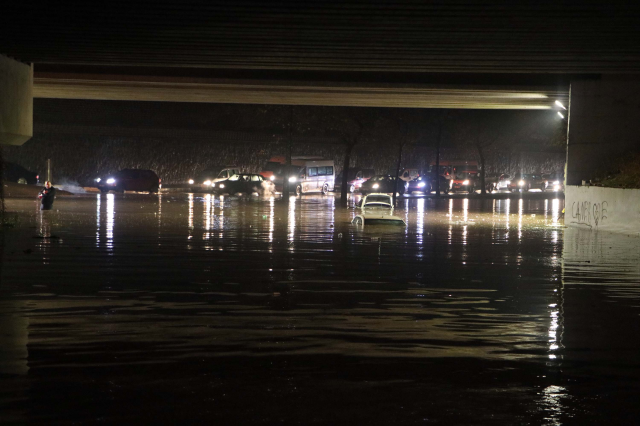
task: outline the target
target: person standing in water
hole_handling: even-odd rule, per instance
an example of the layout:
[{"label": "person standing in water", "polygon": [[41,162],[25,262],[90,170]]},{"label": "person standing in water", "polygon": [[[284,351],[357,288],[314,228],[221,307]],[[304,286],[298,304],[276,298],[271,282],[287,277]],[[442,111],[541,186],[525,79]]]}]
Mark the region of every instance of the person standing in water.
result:
[{"label": "person standing in water", "polygon": [[47,181],[43,190],[39,193],[38,197],[41,201],[41,210],[48,210],[52,209],[52,207],[55,197],[56,189],[52,186],[50,181]]}]

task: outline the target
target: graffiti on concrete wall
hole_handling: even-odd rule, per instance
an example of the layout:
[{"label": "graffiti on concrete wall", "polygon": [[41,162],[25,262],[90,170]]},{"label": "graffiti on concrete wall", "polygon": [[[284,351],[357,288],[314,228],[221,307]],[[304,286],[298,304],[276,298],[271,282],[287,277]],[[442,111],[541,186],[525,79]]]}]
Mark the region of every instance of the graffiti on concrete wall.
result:
[{"label": "graffiti on concrete wall", "polygon": [[609,203],[606,201],[597,202],[587,201],[576,201],[572,203],[570,221],[571,224],[584,225],[593,228],[597,228],[607,220],[609,211]]}]

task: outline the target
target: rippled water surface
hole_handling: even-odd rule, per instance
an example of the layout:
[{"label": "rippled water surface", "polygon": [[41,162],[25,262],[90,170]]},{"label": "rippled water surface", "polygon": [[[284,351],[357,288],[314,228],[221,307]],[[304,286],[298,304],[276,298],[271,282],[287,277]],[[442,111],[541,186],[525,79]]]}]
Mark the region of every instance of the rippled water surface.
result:
[{"label": "rippled water surface", "polygon": [[588,424],[631,422],[638,416],[640,341],[640,239],[566,228],[561,225],[562,199],[443,200],[401,199],[395,213],[407,220],[407,227],[377,226],[357,228],[349,224],[357,209],[339,207],[334,196],[306,196],[287,200],[252,197],[220,197],[200,194],[120,195],[109,194],[57,199],[54,211],[39,212],[32,200],[8,200],[8,209],[18,214],[19,224],[3,235],[0,292],[0,421],[4,424],[185,424],[223,422],[229,424]]}]

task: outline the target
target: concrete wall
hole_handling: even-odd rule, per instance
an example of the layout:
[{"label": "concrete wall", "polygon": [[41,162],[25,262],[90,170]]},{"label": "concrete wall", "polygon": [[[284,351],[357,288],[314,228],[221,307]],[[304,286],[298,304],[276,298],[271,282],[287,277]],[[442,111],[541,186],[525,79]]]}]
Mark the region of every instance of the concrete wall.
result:
[{"label": "concrete wall", "polygon": [[640,237],[640,189],[624,189],[587,186],[567,186],[565,193],[565,225],[626,234]]},{"label": "concrete wall", "polygon": [[613,76],[603,76],[602,80],[571,81],[568,145],[567,156],[567,185],[578,185],[583,181],[593,179],[598,171],[615,170],[615,159],[631,151],[640,153],[640,81],[630,76],[619,77]]},{"label": "concrete wall", "polygon": [[33,67],[0,55],[0,144],[21,145],[31,138],[33,134]]}]

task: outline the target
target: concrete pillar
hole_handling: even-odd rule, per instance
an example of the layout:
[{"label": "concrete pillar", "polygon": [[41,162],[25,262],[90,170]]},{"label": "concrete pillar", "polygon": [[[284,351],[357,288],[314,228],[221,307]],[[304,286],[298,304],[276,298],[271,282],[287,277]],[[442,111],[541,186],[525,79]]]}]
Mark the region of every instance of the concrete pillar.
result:
[{"label": "concrete pillar", "polygon": [[4,56],[0,55],[0,144],[17,145],[22,145],[33,136],[33,67]]},{"label": "concrete pillar", "polygon": [[609,163],[629,152],[640,152],[640,78],[631,75],[626,76],[604,76],[598,80],[578,80],[571,83],[569,116],[566,179],[568,185],[580,185],[582,180],[591,180],[598,171],[610,171],[616,165]]}]

